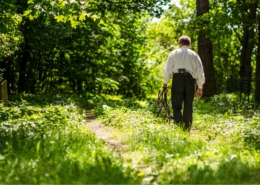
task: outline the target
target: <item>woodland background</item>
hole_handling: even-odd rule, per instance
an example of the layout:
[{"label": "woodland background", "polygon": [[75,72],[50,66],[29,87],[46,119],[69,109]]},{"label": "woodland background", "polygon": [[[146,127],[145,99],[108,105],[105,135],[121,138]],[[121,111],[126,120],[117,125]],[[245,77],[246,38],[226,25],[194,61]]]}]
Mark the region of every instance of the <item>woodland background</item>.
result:
[{"label": "woodland background", "polygon": [[[230,77],[238,79],[238,89],[243,86],[242,80],[260,86],[260,14],[259,10],[260,0],[181,0],[176,5],[167,0],[0,0],[0,81],[8,80],[8,106],[0,105],[0,184],[180,184],[260,184],[260,110],[255,102],[260,102],[260,88],[251,89],[250,100],[255,94],[255,101],[241,101],[241,94],[228,93],[227,82]],[[163,81],[163,66],[170,51],[178,47],[178,38],[182,35],[189,35],[192,40],[192,49],[199,53],[203,63],[206,79],[202,99],[194,99],[192,128],[190,132],[184,131],[171,120],[164,119],[165,110],[158,117],[158,93]]]},{"label": "woodland background", "polygon": [[178,38],[182,35],[189,35],[192,40],[192,49],[199,53],[205,69],[206,83],[204,87],[204,96],[211,96],[225,91],[227,77],[234,77],[254,79],[260,77],[260,19],[259,8],[260,2],[255,0],[180,0],[179,4],[169,4],[171,0],[124,0],[120,1],[114,0],[104,0],[100,1],[94,0],[11,0],[7,1],[1,0],[0,7],[0,59],[1,79],[8,80],[8,93],[30,93],[34,94],[54,92],[73,93],[104,93],[118,95],[122,95],[126,97],[144,97],[148,94],[157,92],[162,83],[162,67],[170,51],[177,48]]}]

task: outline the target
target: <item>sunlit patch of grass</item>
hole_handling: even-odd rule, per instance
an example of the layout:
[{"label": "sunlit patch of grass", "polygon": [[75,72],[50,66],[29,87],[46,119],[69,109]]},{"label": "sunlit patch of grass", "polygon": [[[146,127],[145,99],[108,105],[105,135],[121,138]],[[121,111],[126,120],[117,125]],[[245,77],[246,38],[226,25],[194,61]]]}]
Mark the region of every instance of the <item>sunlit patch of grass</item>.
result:
[{"label": "sunlit patch of grass", "polygon": [[[58,95],[51,97],[45,96],[41,98],[36,96],[13,97],[9,107],[0,107],[0,183],[9,184],[41,183],[50,184],[54,183],[65,184],[69,183],[78,184],[96,183],[105,184],[128,184],[141,183],[140,179],[143,179],[143,183],[172,184],[254,184],[260,182],[259,172],[260,168],[260,124],[260,111],[252,108],[250,104],[244,105],[237,103],[237,97],[233,95],[220,95],[205,99],[195,100],[194,105],[194,120],[191,132],[186,132],[171,122],[167,122],[161,118],[156,118],[156,98],[139,101],[132,99],[123,99],[116,97],[96,98],[79,101],[79,97],[64,97]],[[111,131],[110,137],[121,142],[123,146],[116,154],[93,134],[86,127],[84,114],[82,114],[82,108],[89,102],[95,106],[94,112]]]},{"label": "sunlit patch of grass", "polygon": [[105,184],[115,184],[113,183],[132,184],[138,182],[138,177],[135,177],[135,173],[130,167],[126,166],[121,157],[113,155],[113,151],[108,149],[103,142],[97,139],[94,134],[87,130],[85,124],[86,120],[85,115],[80,112],[81,108],[77,106],[78,103],[70,97],[63,98],[59,96],[46,98],[47,96],[42,97],[42,105],[39,97],[28,97],[16,97],[9,103],[9,107],[0,107],[1,122],[0,123],[0,183],[7,184],[94,184],[98,183]]},{"label": "sunlit patch of grass", "polygon": [[[254,110],[248,106],[237,103],[238,99],[236,95],[221,95],[208,99],[194,100],[194,120],[190,134],[184,131],[172,123],[168,124],[161,118],[156,118],[156,106],[155,99],[150,99],[135,107],[122,106],[121,103],[112,105],[108,108],[102,109],[103,113],[101,117],[105,125],[118,129],[128,146],[128,151],[132,156],[133,165],[140,171],[139,176],[142,176],[146,183],[150,183],[154,182],[162,184],[181,184],[186,183],[190,184],[213,183],[221,184],[226,183],[232,184],[251,183],[259,182],[258,170],[260,169],[259,156],[259,117],[259,110]],[[126,158],[132,158],[128,155],[125,155]]]}]

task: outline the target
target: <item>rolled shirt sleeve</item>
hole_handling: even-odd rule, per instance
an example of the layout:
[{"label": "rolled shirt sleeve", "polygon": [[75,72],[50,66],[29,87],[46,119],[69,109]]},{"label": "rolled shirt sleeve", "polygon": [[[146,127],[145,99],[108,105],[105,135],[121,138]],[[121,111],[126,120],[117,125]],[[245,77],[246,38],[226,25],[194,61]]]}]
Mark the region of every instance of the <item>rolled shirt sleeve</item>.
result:
[{"label": "rolled shirt sleeve", "polygon": [[197,84],[199,89],[202,89],[203,87],[204,82],[205,84],[205,78],[203,66],[201,60],[199,56],[197,55],[198,62],[197,63],[196,69],[197,77]]}]

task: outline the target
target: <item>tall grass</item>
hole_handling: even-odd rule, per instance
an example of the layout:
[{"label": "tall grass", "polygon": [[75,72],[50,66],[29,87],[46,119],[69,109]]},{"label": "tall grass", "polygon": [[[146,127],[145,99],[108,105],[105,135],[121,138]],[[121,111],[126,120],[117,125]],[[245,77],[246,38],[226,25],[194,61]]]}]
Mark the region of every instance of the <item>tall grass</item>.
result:
[{"label": "tall grass", "polygon": [[260,182],[260,159],[259,144],[260,128],[259,121],[260,117],[259,110],[254,110],[252,106],[243,104],[239,104],[239,101],[235,95],[219,95],[209,99],[195,100],[194,105],[194,122],[190,133],[184,132],[172,122],[168,123],[162,119],[156,117],[156,106],[155,99],[151,99],[145,102],[135,102],[139,105],[133,106],[129,106],[123,101],[110,101],[100,102],[97,106],[96,110],[105,125],[118,129],[122,139],[128,147],[127,153],[132,155],[126,155],[127,160],[132,160],[132,165],[146,181],[146,183],[173,184],[201,184],[205,183],[216,184],[251,184]]},{"label": "tall grass", "polygon": [[[260,112],[248,103],[240,104],[236,96],[232,95],[219,95],[209,99],[195,100],[194,105],[194,122],[190,133],[184,131],[172,122],[167,122],[161,118],[156,117],[156,107],[155,98],[139,101],[132,99],[124,99],[120,97],[85,97],[65,95],[22,96],[10,96],[9,107],[0,107],[0,184],[7,184],[149,184],[256,184],[260,182]],[[120,155],[117,154],[102,141],[97,139],[95,135],[89,131],[86,125],[85,108],[95,106],[94,112],[102,121],[104,125],[114,130],[115,138],[120,140],[124,147],[120,151]]]},{"label": "tall grass", "polygon": [[88,130],[85,124],[86,120],[81,108],[75,105],[77,101],[72,97],[63,97],[58,95],[52,96],[26,96],[11,97],[9,107],[0,107],[0,184],[98,184],[135,183],[139,181],[134,176],[134,172],[127,166],[121,158],[115,155],[112,150],[105,146],[104,142],[96,139],[95,135]]}]

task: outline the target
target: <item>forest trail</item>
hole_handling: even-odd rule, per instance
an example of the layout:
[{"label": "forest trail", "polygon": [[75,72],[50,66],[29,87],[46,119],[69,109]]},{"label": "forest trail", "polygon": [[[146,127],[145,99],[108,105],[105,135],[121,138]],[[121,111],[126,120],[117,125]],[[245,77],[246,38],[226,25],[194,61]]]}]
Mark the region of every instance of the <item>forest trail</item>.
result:
[{"label": "forest trail", "polygon": [[[117,152],[122,155],[126,147],[120,140],[114,138],[113,131],[114,133],[113,128],[106,126],[99,120],[91,113],[91,110],[87,110],[86,112],[86,116],[87,120],[86,124],[89,130],[95,134],[97,138],[103,140],[106,144]],[[190,136],[199,139],[205,140],[208,138],[198,130],[197,130],[193,128],[190,131]]]},{"label": "forest trail", "polygon": [[91,110],[87,110],[86,113],[86,119],[87,117],[86,125],[90,131],[94,133],[97,139],[100,139],[104,141],[107,145],[109,147],[115,151],[117,155],[121,156],[122,157],[127,160],[131,158],[131,164],[132,166],[136,171],[144,173],[146,175],[143,179],[141,184],[142,184],[146,185],[151,183],[151,181],[153,178],[151,175],[151,169],[148,165],[140,164],[135,156],[136,155],[131,155],[134,153],[127,153],[127,145],[123,144],[119,139],[114,139],[113,130],[113,128],[108,127],[104,125],[101,121],[96,119],[91,112]]},{"label": "forest trail", "polygon": [[91,112],[91,110],[87,110],[86,113],[87,120],[86,124],[90,131],[94,133],[98,139],[100,139],[104,141],[105,143],[116,151],[120,153],[123,151],[124,145],[121,143],[122,142],[113,138],[113,130],[110,128],[105,126],[101,121],[96,119],[95,117]]}]

